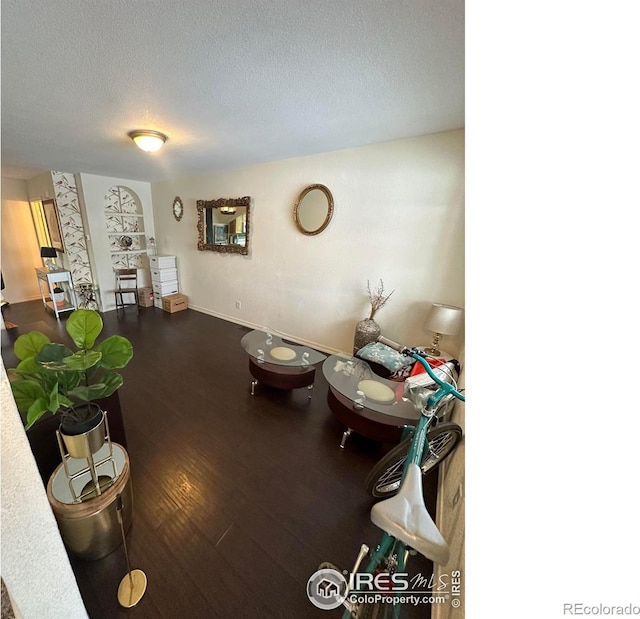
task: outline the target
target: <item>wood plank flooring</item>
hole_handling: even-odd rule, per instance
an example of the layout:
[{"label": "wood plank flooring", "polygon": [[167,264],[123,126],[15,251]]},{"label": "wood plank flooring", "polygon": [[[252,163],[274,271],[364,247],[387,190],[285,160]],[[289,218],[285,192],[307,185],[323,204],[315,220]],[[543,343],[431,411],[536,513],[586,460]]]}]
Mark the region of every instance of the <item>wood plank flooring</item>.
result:
[{"label": "wood plank flooring", "polygon": [[[390,447],[352,434],[344,450],[338,448],[343,427],[334,419],[326,403],[327,385],[321,371],[317,371],[313,398],[309,402],[306,388],[287,392],[259,386],[251,397],[247,357],[239,341],[249,329],[191,310],[170,314],[156,308],[127,309],[119,318],[114,311],[103,315],[105,336],[118,333],[133,341],[134,358],[122,372],[125,379],[120,395],[127,438],[134,495],[134,518],[128,541],[131,564],[147,573],[148,590],[136,609],[124,610],[117,604],[117,587],[127,568],[122,548],[94,563],[69,556],[90,619],[134,618],[139,619],[176,619],[299,617],[328,619],[341,616],[341,611],[320,611],[309,602],[305,589],[307,580],[324,560],[349,569],[362,542],[375,547],[381,532],[368,521],[372,501],[362,487],[368,471]],[[19,327],[2,333],[2,352],[6,368],[16,365],[11,346],[19,334],[34,330],[45,331],[53,341],[69,341],[63,326],[37,301],[7,306],[3,316]],[[411,559],[411,573],[431,574],[431,563],[418,556]],[[425,479],[425,493],[431,512],[435,496],[435,474]],[[430,608],[408,609],[403,616],[429,618]]]}]

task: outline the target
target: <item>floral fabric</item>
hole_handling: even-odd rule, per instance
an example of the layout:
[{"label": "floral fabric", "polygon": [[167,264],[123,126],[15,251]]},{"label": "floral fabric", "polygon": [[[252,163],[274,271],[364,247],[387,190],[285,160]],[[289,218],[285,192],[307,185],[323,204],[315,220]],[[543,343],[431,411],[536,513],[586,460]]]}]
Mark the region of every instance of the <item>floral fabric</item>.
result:
[{"label": "floral fabric", "polygon": [[391,372],[394,372],[406,366],[411,366],[415,361],[410,357],[406,357],[389,347],[379,342],[372,342],[367,344],[357,352],[357,356],[362,359],[380,364]]}]

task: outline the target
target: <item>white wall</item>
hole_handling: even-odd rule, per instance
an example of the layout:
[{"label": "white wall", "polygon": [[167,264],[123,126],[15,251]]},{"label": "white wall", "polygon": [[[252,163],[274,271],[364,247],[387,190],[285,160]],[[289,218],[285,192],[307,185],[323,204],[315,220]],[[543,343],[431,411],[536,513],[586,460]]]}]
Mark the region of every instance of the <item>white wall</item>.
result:
[{"label": "white wall", "polygon": [[[351,351],[355,323],[368,315],[367,279],[374,285],[382,278],[388,291],[396,290],[386,306],[375,316],[386,336],[411,344],[430,342],[431,334],[422,328],[432,301],[464,307],[464,130],[274,162],[241,169],[152,184],[155,228],[159,254],[177,254],[181,289],[193,307],[242,324],[264,326],[325,350]],[[196,200],[239,197],[252,196],[250,256],[197,251]],[[324,183],[334,195],[335,214],[328,228],[318,236],[305,236],[298,231],[292,218],[293,206],[301,190],[311,183]],[[173,218],[171,205],[176,195],[182,198],[186,210],[180,223]],[[462,333],[455,339],[442,338],[442,349],[456,354],[464,337]],[[241,311],[235,308],[236,299],[241,301]]]},{"label": "white wall", "polygon": [[[97,279],[102,302],[101,306],[104,312],[115,309],[115,298],[113,293],[115,281],[108,240],[104,210],[105,206],[105,197],[110,188],[116,186],[122,186],[126,187],[139,198],[143,211],[146,236],[154,236],[153,224],[154,220],[150,183],[86,174],[79,174],[76,178],[81,205],[85,210],[94,274]],[[150,275],[148,269],[139,269],[139,286],[150,285]]]},{"label": "white wall", "polygon": [[43,266],[38,243],[32,219],[28,196],[27,183],[21,180],[2,178],[1,249],[1,266],[6,288],[2,293],[3,298],[11,303],[16,303],[41,298],[36,276],[34,269]]},{"label": "white wall", "polygon": [[20,617],[27,619],[86,619],[87,614],[52,511],[12,395],[4,365],[0,359],[1,417],[1,474],[2,478],[1,495],[2,517],[1,541],[2,553],[2,576]]}]

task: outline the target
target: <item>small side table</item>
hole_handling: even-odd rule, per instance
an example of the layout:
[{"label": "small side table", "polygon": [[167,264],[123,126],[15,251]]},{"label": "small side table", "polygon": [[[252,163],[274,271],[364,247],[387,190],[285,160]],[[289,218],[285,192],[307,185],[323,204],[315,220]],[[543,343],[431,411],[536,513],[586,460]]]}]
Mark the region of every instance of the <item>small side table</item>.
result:
[{"label": "small side table", "polygon": [[[67,270],[58,270],[52,271],[42,268],[35,268],[36,273],[44,307],[53,311],[57,319],[61,319],[59,314],[77,309],[77,303],[71,273]],[[56,304],[54,296],[54,288],[57,286],[63,289],[65,298],[63,305],[59,306]],[[50,301],[47,301],[46,294],[50,295]]]},{"label": "small side table", "polygon": [[[111,478],[111,484],[101,495],[76,503],[71,488],[71,483],[65,472],[65,464],[60,463],[48,481],[46,491],[49,502],[59,527],[62,539],[66,547],[75,555],[83,560],[92,561],[105,557],[122,544],[122,537],[117,510],[119,496],[123,504],[122,516],[124,530],[128,531],[132,523],[133,513],[133,492],[131,482],[129,457],[125,449],[117,443],[112,443],[116,472],[115,478],[108,463],[99,467],[99,475]],[[70,458],[69,464],[73,472],[79,471],[86,466],[87,460]],[[95,455],[96,462],[109,454],[106,444]],[[84,478],[78,477],[75,482],[82,482]],[[78,490],[83,487],[80,483]]]}]

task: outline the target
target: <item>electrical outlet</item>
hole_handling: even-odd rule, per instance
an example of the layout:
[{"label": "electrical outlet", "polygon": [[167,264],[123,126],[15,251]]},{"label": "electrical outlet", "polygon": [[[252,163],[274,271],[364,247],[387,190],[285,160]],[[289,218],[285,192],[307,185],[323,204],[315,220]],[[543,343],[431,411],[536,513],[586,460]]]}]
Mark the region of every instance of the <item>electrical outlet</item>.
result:
[{"label": "electrical outlet", "polygon": [[237,300],[236,301],[236,309],[241,309],[241,301]]}]

